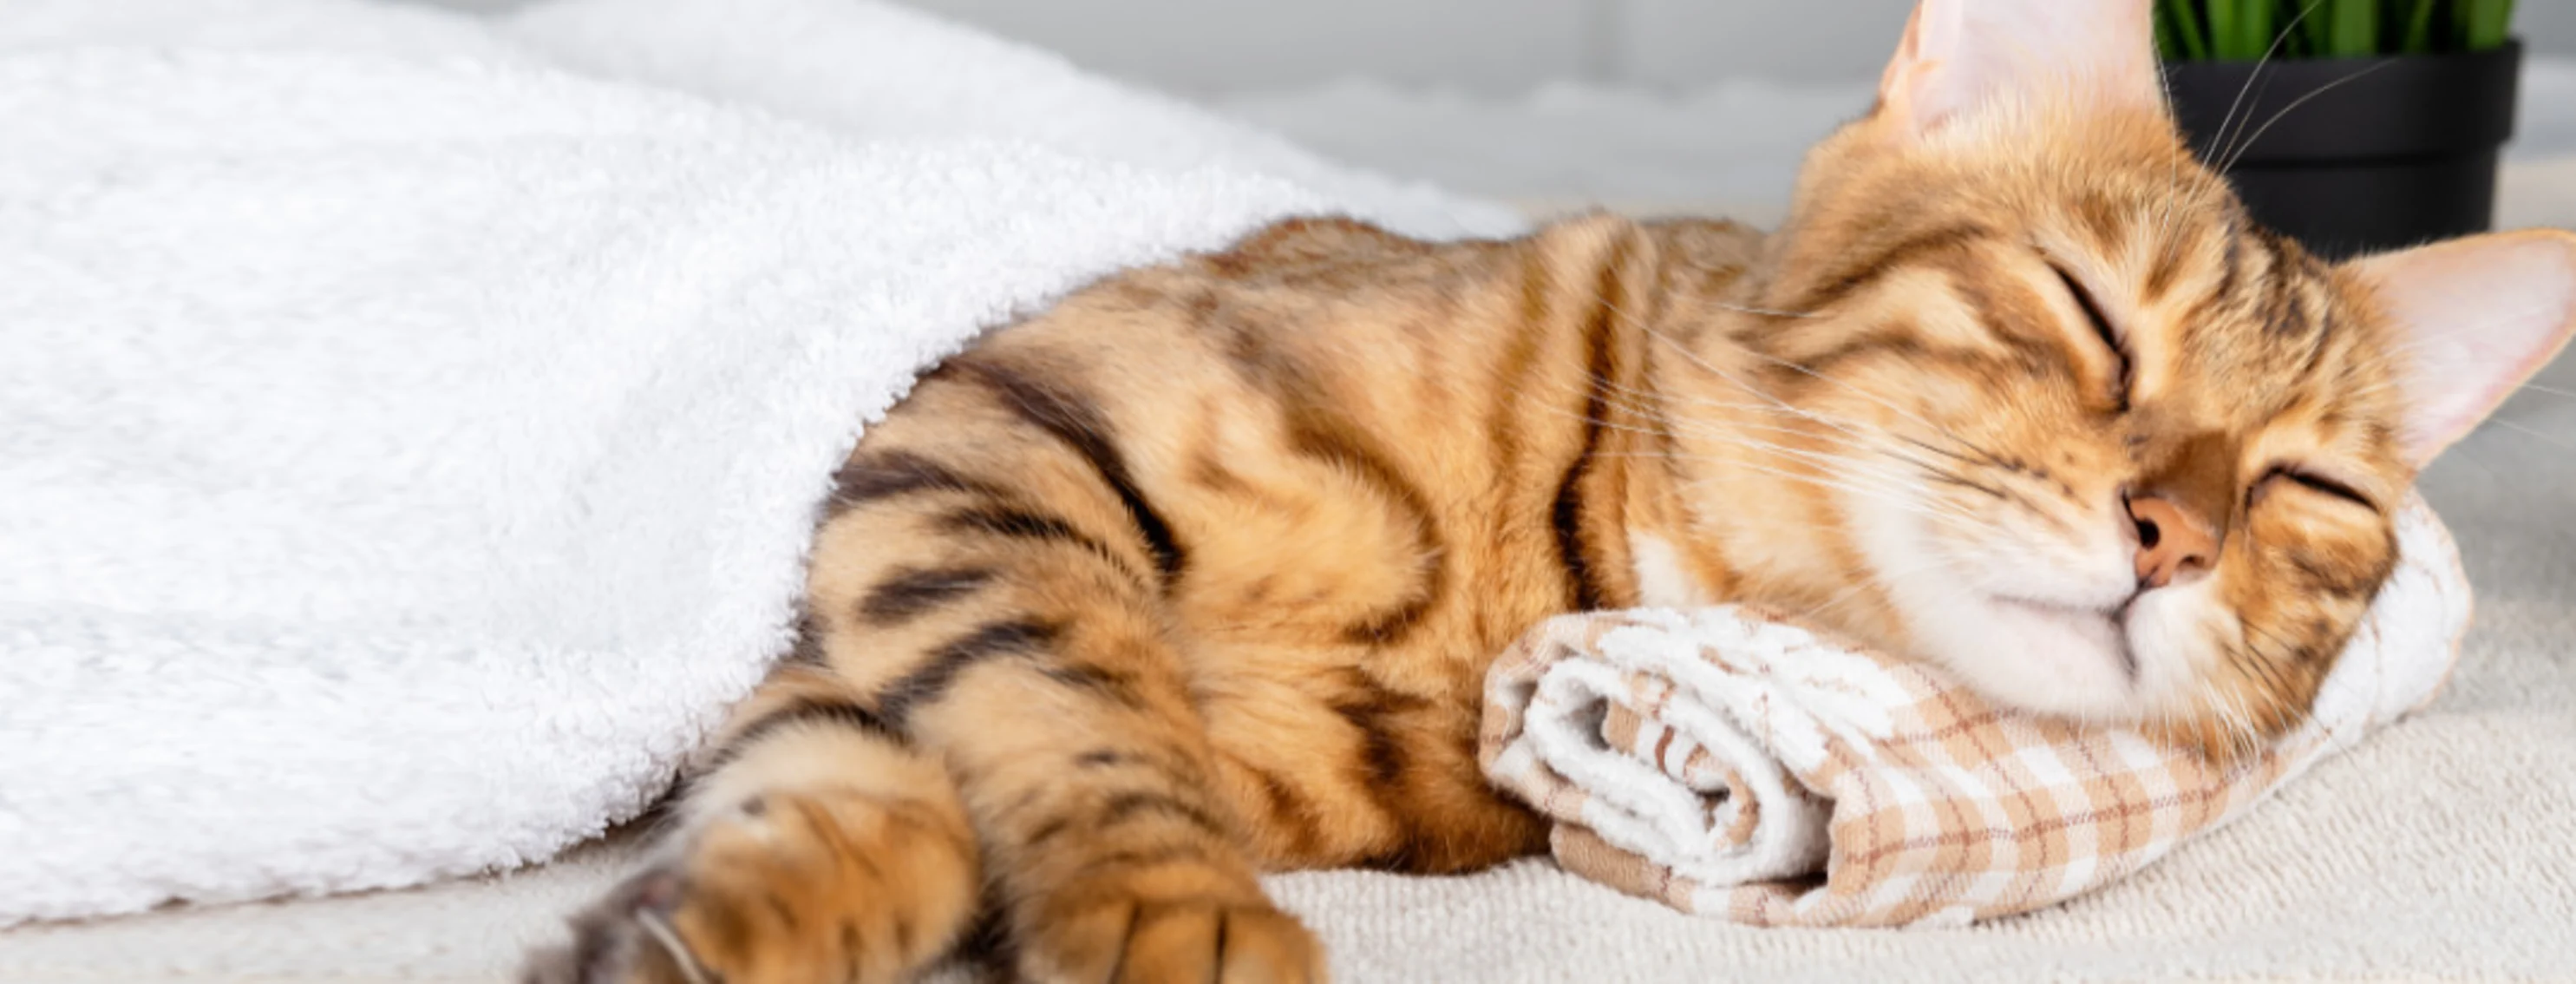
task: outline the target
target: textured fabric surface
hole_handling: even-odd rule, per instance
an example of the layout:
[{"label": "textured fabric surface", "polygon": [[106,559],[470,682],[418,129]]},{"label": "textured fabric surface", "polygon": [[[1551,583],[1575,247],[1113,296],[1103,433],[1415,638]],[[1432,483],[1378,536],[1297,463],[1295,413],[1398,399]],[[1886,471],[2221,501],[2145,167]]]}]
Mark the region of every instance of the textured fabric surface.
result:
[{"label": "textured fabric surface", "polygon": [[2425,506],[2412,501],[2398,521],[2402,561],[2322,687],[2312,718],[2259,753],[2223,768],[2125,729],[2091,729],[1994,708],[1935,667],[1841,644],[1758,609],[1726,606],[1683,613],[1648,610],[1562,616],[1543,624],[1501,656],[1488,681],[1480,758],[1488,775],[1553,819],[1552,854],[1566,870],[1685,911],[1760,926],[1950,926],[2041,909],[2114,883],[2239,815],[2323,758],[2347,749],[2430,698],[2453,666],[2470,613],[2470,591],[2452,543]]},{"label": "textured fabric surface", "polygon": [[[1094,84],[1054,60],[882,4],[773,2],[778,11],[836,12],[841,57],[920,81],[927,61],[985,90],[916,88],[913,97],[1002,106],[1051,73],[1052,142],[1098,142],[1135,122],[1172,167],[1070,154],[1002,132],[934,131],[916,117],[865,133],[866,110],[816,128],[756,108],[488,57],[506,39],[468,21],[451,33],[483,41],[442,57],[396,43],[425,14],[311,0],[19,0],[0,8],[0,286],[0,544],[0,921],[140,911],[167,900],[220,901],[402,885],[539,861],[636,814],[666,787],[678,760],[787,646],[815,510],[862,426],[912,386],[914,372],[989,326],[1114,269],[1220,245],[1273,218],[1347,209],[1428,236],[1517,229],[1512,212],[1303,168],[1313,187],[1265,173],[1264,152],[1290,171],[1313,162],[1157,100]],[[300,43],[232,25],[202,45],[172,40],[188,18],[267,20]],[[380,14],[395,21],[343,48],[338,37]],[[624,26],[638,8],[621,3],[594,16]],[[557,24],[553,48],[591,38]]]}]

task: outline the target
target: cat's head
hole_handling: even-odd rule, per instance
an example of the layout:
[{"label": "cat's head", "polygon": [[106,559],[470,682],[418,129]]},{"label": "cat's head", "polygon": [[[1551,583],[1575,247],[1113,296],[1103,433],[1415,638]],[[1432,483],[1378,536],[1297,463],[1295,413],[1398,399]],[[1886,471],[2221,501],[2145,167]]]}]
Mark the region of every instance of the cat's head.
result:
[{"label": "cat's head", "polygon": [[1875,108],[1812,151],[1790,216],[1749,278],[1748,305],[1779,312],[1740,329],[1759,403],[1776,398],[1807,457],[1772,461],[1835,498],[1847,560],[1877,590],[1876,624],[1996,699],[2045,712],[2149,724],[2223,753],[2294,725],[2397,558],[2391,523],[2418,469],[2476,423],[2565,343],[2576,304],[2576,236],[2550,231],[2476,237],[2334,265],[2251,222],[2222,179],[2194,161],[2168,117],[2151,47],[2148,0],[1923,0],[1884,76]]}]

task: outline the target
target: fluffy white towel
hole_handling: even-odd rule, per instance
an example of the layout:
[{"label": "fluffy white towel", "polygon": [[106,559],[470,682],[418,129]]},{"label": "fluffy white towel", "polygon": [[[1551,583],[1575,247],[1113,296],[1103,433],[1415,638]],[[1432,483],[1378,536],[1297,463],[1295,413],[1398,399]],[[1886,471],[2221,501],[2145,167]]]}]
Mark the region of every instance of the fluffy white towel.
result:
[{"label": "fluffy white towel", "polygon": [[[0,587],[0,921],[137,911],[170,899],[219,900],[388,886],[539,860],[638,811],[665,786],[674,762],[782,646],[813,507],[861,425],[976,330],[1111,269],[1221,242],[1281,214],[1341,207],[1425,235],[1510,231],[1510,213],[1349,174],[1174,105],[1082,78],[1057,60],[877,4],[831,0],[566,4],[525,16],[506,37],[467,20],[331,0],[11,0],[0,22]],[[545,68],[550,57],[708,89],[714,100]]]}]

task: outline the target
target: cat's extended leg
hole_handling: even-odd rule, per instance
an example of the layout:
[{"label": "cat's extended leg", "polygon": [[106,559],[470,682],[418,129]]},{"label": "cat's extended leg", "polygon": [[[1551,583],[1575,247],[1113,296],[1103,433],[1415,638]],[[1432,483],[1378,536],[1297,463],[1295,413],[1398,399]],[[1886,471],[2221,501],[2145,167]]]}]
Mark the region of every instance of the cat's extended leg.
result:
[{"label": "cat's extended leg", "polygon": [[1023,978],[1041,981],[1306,981],[1322,977],[1321,953],[1309,934],[1264,897],[1226,802],[1162,607],[1178,567],[1169,539],[1076,411],[1013,376],[933,377],[852,456],[816,544],[807,592],[813,649],[762,690],[721,766],[694,786],[669,857],[586,918],[579,944],[552,964],[611,980],[821,981],[899,979],[936,957],[968,922],[983,870]]},{"label": "cat's extended leg", "polygon": [[938,761],[907,748],[841,681],[812,667],[790,666],[776,675],[736,712],[716,753],[680,802],[673,828],[643,870],[575,919],[573,946],[539,955],[526,976],[539,982],[902,981],[946,953],[976,912],[980,888],[978,847],[954,785]]},{"label": "cat's extended leg", "polygon": [[921,416],[889,420],[841,474],[838,515],[821,533],[808,598],[827,619],[822,657],[870,699],[880,718],[947,763],[976,828],[1020,976],[1037,981],[1301,981],[1321,978],[1321,952],[1305,930],[1266,899],[1226,801],[1181,656],[1168,636],[1167,598],[1186,565],[1183,548],[1138,491],[1098,411],[1038,377],[970,356],[917,389],[909,407]]}]

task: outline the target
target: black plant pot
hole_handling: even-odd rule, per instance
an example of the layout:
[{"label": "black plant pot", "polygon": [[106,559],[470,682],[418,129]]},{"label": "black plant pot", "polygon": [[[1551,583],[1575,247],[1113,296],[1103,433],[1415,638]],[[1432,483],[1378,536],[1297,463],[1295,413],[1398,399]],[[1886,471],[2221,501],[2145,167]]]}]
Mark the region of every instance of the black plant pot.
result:
[{"label": "black plant pot", "polygon": [[2517,40],[2486,52],[2268,62],[2168,62],[2166,80],[2178,122],[2204,161],[2221,168],[2257,220],[2302,242],[2321,256],[2337,258],[2488,230],[2492,224],[2499,151],[2512,132],[2523,46]]}]

